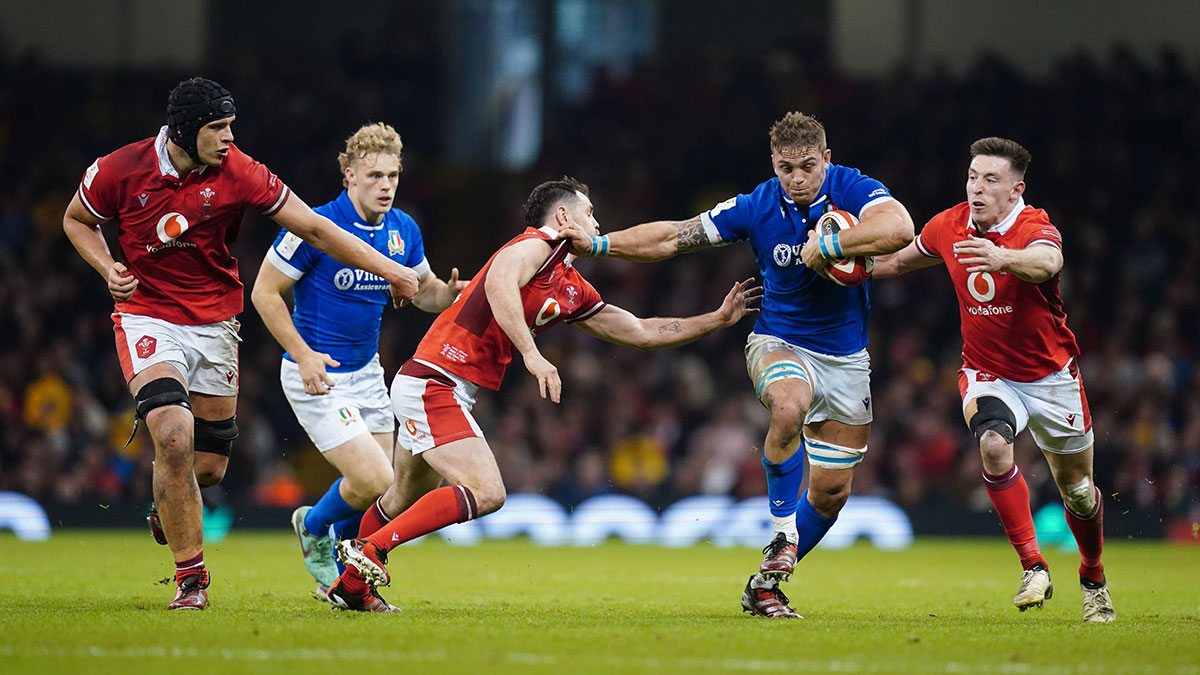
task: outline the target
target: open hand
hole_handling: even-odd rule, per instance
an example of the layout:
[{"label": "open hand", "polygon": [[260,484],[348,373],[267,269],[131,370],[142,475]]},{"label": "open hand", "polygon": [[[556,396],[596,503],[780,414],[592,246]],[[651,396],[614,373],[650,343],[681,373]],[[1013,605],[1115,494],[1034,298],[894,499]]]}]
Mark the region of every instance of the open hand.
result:
[{"label": "open hand", "polygon": [[548,398],[555,403],[560,402],[562,384],[556,367],[538,353],[524,358],[526,369],[538,379],[539,391],[542,398]]},{"label": "open hand", "polygon": [[757,302],[761,301],[763,290],[762,286],[750,286],[756,280],[753,276],[744,281],[735,283],[724,299],[722,304],[717,311],[718,316],[726,327],[734,325],[746,315],[758,312]]},{"label": "open hand", "polygon": [[306,395],[324,395],[329,393],[329,389],[335,386],[335,382],[327,373],[326,366],[338,367],[341,363],[331,358],[328,354],[311,351],[306,355],[301,357],[295,357]]}]

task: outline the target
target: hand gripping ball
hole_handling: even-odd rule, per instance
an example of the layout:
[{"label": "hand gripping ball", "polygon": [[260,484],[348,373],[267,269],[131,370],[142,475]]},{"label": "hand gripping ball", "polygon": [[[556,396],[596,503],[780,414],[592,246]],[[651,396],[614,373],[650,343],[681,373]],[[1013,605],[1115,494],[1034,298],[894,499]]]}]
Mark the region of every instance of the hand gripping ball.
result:
[{"label": "hand gripping ball", "polygon": [[[824,277],[842,286],[851,287],[860,285],[870,279],[874,266],[874,258],[870,256],[857,256],[846,259],[831,259],[830,263],[822,273]],[[840,210],[832,210],[822,215],[816,224],[815,229],[818,236],[823,236],[846,230],[858,224],[858,220],[850,213]]]}]

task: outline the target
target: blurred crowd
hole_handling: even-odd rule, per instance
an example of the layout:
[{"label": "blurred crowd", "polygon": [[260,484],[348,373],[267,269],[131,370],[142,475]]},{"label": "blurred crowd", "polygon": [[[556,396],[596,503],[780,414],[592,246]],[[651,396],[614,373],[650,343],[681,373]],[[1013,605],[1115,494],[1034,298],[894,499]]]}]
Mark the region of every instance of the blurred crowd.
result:
[{"label": "blurred crowd", "polygon": [[[412,34],[383,46],[346,48],[334,64],[298,52],[274,56],[290,68],[279,74],[257,63],[251,44],[233,44],[204,72],[232,89],[240,112],[234,130],[241,148],[268,165],[311,205],[325,203],[341,190],[335,156],[344,138],[367,120],[396,125],[406,144],[398,203],[421,223],[431,264],[444,277],[454,265],[468,277],[521,226],[520,203],[536,183],[568,173],[590,184],[602,228],[617,229],[648,220],[687,218],[771,176],[767,128],[789,109],[813,113],[825,123],[834,160],[881,179],[921,224],[963,199],[968,143],[987,134],[1016,138],[1033,152],[1025,200],[1048,211],[1065,238],[1064,302],[1083,355],[1080,360],[1096,434],[1096,479],[1117,509],[1162,518],[1165,527],[1188,528],[1200,515],[1200,296],[1200,172],[1192,158],[1200,146],[1200,70],[1167,50],[1150,63],[1119,49],[1102,59],[1080,56],[1062,61],[1049,77],[1034,79],[986,55],[960,75],[941,68],[920,77],[902,70],[876,80],[849,79],[801,48],[782,46],[753,57],[665,53],[621,76],[598,70],[585,103],[548,108],[541,155],[529,170],[513,174],[438,160],[445,129],[440,104],[454,98],[437,79],[437,54],[426,36]],[[28,56],[0,62],[0,322],[0,490],[17,490],[49,502],[149,500],[152,449],[144,430],[126,447],[133,407],[116,359],[105,283],[77,255],[61,231],[62,212],[92,159],[158,131],[169,89],[190,72],[142,71],[95,73],[53,69]],[[745,372],[742,352],[748,321],[682,349],[646,353],[606,344],[565,326],[538,339],[564,375],[563,403],[545,402],[517,358],[500,393],[483,392],[476,411],[512,492],[538,492],[571,506],[597,493],[623,492],[659,505],[693,494],[765,495],[759,452],[767,421]],[[868,456],[856,475],[853,493],[883,495],[905,506],[986,510],[978,453],[961,417],[956,381],[960,344],[957,305],[946,274],[936,268],[872,285],[871,345],[875,418]],[[223,489],[234,502],[288,506],[324,489],[331,474],[292,417],[277,383],[280,351],[247,302],[238,419],[242,430]],[[585,260],[578,265],[608,301],[644,316],[687,315],[716,308],[731,283],[755,273],[745,245],[711,250],[656,264]],[[385,314],[381,354],[390,374],[408,357],[432,318],[410,308]],[[247,216],[235,248],[249,285],[277,227],[254,214]],[[1056,498],[1046,464],[1025,433],[1016,454],[1039,504]]]}]

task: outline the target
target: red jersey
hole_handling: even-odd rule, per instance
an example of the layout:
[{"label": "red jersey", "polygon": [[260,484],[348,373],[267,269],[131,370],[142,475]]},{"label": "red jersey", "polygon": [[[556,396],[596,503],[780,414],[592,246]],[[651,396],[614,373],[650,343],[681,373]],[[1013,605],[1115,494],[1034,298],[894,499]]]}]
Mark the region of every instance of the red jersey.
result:
[{"label": "red jersey", "polygon": [[451,373],[487,389],[498,390],[507,367],[512,359],[513,343],[495,320],[484,286],[492,262],[500,251],[516,243],[532,239],[542,239],[553,247],[553,251],[541,267],[520,291],[526,325],[535,337],[562,321],[573,322],[587,319],[599,312],[606,304],[597,292],[568,261],[568,242],[557,239],[553,230],[529,228],[500,248],[459,295],[452,305],[438,316],[417,348],[414,358],[436,365]]},{"label": "red jersey", "polygon": [[116,311],[147,316],[183,325],[199,325],[221,322],[242,312],[243,288],[238,276],[237,260],[228,252],[245,209],[250,207],[272,216],[283,206],[290,191],[270,170],[231,145],[221,167],[205,166],[180,178],[167,155],[165,126],[158,137],[132,143],[96,160],[86,171],[77,193],[89,213],[102,220],[114,219],[125,264],[140,283],[130,300],[116,303]]},{"label": "red jersey", "polygon": [[[917,248],[926,256],[943,258],[959,301],[963,342],[963,358],[965,366],[1016,382],[1033,382],[1061,369],[1079,353],[1075,338],[1067,326],[1060,293],[1060,274],[1038,284],[1026,282],[1005,271],[966,273],[966,267],[956,260],[952,245],[966,239],[968,233],[979,235],[970,221],[969,204],[964,202],[937,215],[928,222],[916,240]],[[1047,245],[1062,249],[1062,237],[1044,211],[1025,205],[1022,199],[1010,215],[983,235],[998,247],[1020,249],[1033,245]]]}]

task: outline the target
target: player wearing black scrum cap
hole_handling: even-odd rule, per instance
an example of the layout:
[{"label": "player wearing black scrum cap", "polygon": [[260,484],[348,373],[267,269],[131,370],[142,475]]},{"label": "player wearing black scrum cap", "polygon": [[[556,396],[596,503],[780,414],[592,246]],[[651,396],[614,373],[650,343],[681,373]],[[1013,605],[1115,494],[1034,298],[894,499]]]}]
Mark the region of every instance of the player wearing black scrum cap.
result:
[{"label": "player wearing black scrum cap", "polygon": [[[182,82],[168,95],[167,122],[155,137],[132,143],[96,160],[87,170],[64,216],[64,230],[82,257],[105,279],[115,302],[113,317],[118,358],[136,403],[137,418],[148,427],[155,446],[154,493],[156,508],[149,517],[156,540],[170,547],[176,564],[177,594],[168,609],[203,609],[207,604],[208,573],[203,560],[201,489],[221,482],[238,429],[235,416],[238,385],[238,315],[243,309],[243,288],[229,247],[246,208],[256,209],[341,263],[379,275],[388,281],[395,305],[411,299],[419,289],[417,273],[396,263],[308,207],[271,171],[245,154],[232,142],[236,108],[230,92],[211,80],[197,77]],[[114,258],[99,228],[107,222],[114,226],[121,253]]]}]

